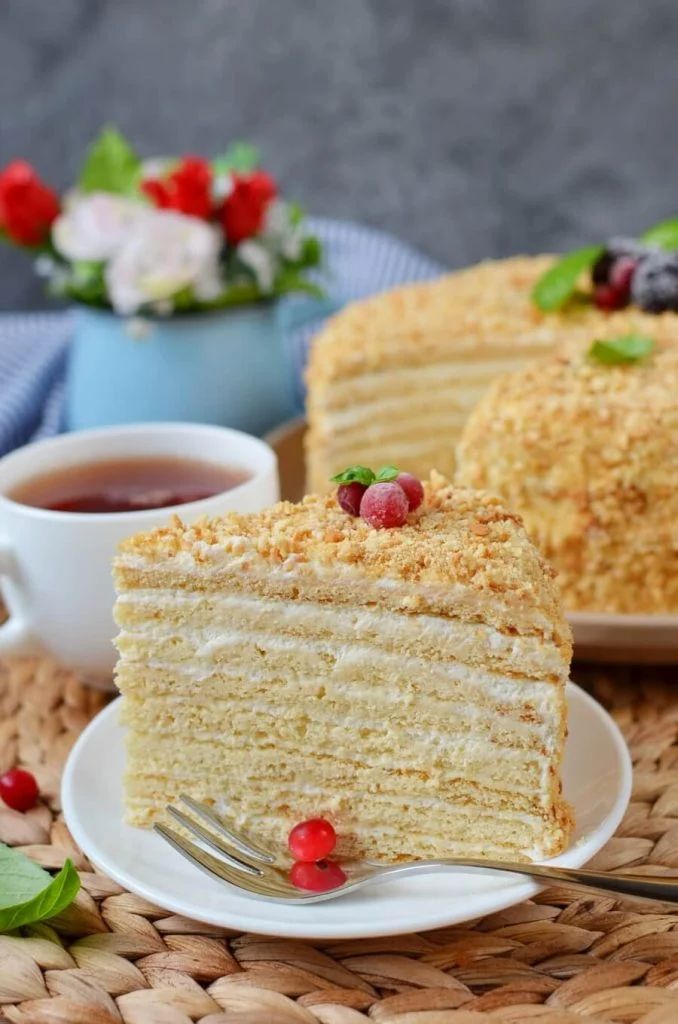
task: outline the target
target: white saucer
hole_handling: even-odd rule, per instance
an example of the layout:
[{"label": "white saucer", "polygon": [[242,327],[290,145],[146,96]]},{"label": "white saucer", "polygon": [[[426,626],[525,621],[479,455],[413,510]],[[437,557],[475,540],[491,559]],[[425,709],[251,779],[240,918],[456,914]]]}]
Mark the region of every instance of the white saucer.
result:
[{"label": "white saucer", "polygon": [[608,614],[589,612],[569,612],[567,617],[573,631],[576,659],[594,662],[634,664],[678,664],[678,615],[652,615]]},{"label": "white saucer", "polygon": [[[77,843],[96,866],[127,889],[163,907],[190,918],[236,930],[284,937],[338,939],[390,935],[443,927],[495,912],[533,896],[539,887],[532,882],[498,874],[439,873],[382,883],[335,901],[306,906],[285,906],[247,897],[193,868],[154,833],[122,824],[123,729],[119,724],[119,699],[102,711],[82,733],[70,754],[63,777],[62,794],[64,817]],[[572,683],[568,686],[570,725],[564,768],[564,792],[576,811],[577,829],[570,849],[551,863],[573,867],[585,864],[606,843],[620,823],[630,797],[632,769],[629,754],[619,730],[607,713],[586,693]]]}]

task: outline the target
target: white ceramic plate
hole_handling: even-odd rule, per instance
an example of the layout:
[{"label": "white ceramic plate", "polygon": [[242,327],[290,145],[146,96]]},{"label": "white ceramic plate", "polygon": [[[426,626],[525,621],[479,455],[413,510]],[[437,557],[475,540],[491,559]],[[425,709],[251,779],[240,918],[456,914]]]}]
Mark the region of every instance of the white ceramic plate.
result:
[{"label": "white ceramic plate", "polygon": [[[254,899],[208,877],[188,863],[154,833],[122,824],[123,730],[119,723],[119,699],[102,711],[81,734],[68,759],[62,783],[63,812],[75,841],[97,867],[129,890],[172,911],[200,921],[247,932],[287,937],[337,939],[406,933],[451,925],[497,911],[533,896],[539,887],[534,882],[496,873],[483,875],[450,871],[381,883],[334,901],[306,906],[287,906]],[[625,811],[631,791],[631,762],[620,731],[604,710],[587,694],[572,683],[568,687],[570,726],[564,769],[564,793],[575,809],[577,829],[570,849],[551,863],[569,866],[583,866],[610,839]]]},{"label": "white ceramic plate", "polygon": [[567,616],[573,631],[576,659],[607,663],[666,664],[678,664],[678,615],[651,615],[607,614],[587,612],[570,612]]}]

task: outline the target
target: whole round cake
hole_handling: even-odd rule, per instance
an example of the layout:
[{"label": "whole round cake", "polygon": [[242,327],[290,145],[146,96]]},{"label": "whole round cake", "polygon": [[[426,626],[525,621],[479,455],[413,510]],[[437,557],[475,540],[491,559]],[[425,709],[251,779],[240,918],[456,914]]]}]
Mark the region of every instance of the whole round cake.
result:
[{"label": "whole round cake", "polygon": [[519,256],[503,260],[485,262],[429,282],[405,286],[350,305],[327,323],[311,345],[308,373],[307,484],[312,491],[327,491],[331,476],[350,464],[379,465],[391,460],[421,478],[435,468],[449,477],[455,470],[455,448],[471,409],[498,375],[509,372],[571,340],[620,335],[633,330],[651,331],[658,321],[666,322],[678,337],[678,221],[671,220],[646,233],[645,240],[613,239],[604,246],[591,246],[559,258],[552,256]]},{"label": "whole round cake", "polygon": [[556,570],[568,610],[622,613],[678,613],[678,345],[673,324],[661,316],[648,328],[570,344],[559,354],[542,358],[495,381],[471,415],[458,448],[457,482],[499,493],[511,509],[521,515],[529,534]]}]

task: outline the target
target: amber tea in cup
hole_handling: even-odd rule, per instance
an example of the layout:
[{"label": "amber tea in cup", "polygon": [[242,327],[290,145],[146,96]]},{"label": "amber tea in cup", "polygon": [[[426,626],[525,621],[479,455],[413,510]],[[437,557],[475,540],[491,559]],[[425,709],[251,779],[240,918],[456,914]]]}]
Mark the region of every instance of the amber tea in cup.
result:
[{"label": "amber tea in cup", "polygon": [[230,490],[249,478],[249,474],[242,469],[188,458],[157,456],[146,456],[85,462],[38,475],[25,481],[7,494],[10,499],[21,504],[54,511],[92,514],[132,512],[170,507],[202,500]]}]

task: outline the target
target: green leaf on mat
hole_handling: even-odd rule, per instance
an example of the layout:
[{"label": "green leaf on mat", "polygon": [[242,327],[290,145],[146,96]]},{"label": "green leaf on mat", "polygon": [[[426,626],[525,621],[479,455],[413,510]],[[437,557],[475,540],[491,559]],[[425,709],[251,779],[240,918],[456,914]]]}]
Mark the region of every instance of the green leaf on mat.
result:
[{"label": "green leaf on mat", "polygon": [[71,861],[67,860],[59,873],[54,877],[20,852],[0,843],[0,932],[13,930],[22,926],[35,923],[55,916],[65,909],[74,899],[80,887],[80,881]]}]

